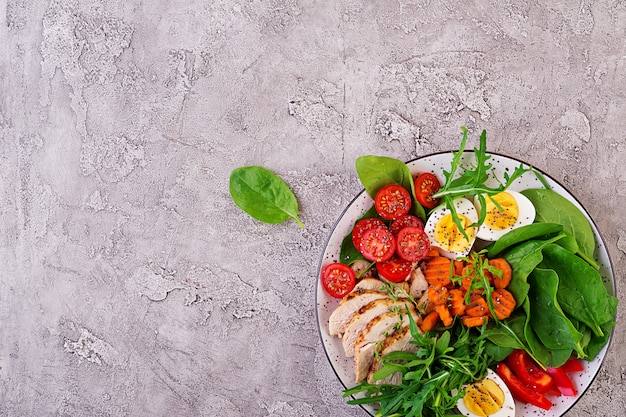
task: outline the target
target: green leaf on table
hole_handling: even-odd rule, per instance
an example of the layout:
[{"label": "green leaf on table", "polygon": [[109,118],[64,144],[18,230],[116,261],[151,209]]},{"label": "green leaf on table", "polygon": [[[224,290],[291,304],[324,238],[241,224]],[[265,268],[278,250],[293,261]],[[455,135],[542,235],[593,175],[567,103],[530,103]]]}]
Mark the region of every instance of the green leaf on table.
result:
[{"label": "green leaf on table", "polygon": [[298,204],[295,196],[286,183],[278,176],[265,168],[258,166],[247,166],[234,169],[230,174],[229,189],[232,199],[239,208],[257,220],[271,224],[280,223],[291,218],[300,226],[305,227],[298,217]]}]

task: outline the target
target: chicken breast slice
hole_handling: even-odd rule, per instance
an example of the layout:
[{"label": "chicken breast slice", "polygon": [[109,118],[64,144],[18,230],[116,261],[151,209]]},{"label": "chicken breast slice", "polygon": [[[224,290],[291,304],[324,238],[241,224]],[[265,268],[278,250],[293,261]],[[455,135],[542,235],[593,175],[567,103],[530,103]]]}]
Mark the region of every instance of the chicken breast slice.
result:
[{"label": "chicken breast slice", "polygon": [[329,318],[329,334],[333,336],[344,334],[346,327],[356,312],[368,303],[377,299],[388,298],[386,294],[382,292],[370,290],[359,290],[348,293],[333,312]]},{"label": "chicken breast slice", "polygon": [[[377,349],[385,340],[397,332],[408,326],[409,322],[408,315],[389,312],[382,315],[372,320],[366,327],[364,331],[360,333],[355,344],[355,354],[353,359],[355,375],[355,379],[357,383],[366,378],[369,372],[369,368],[373,364]],[[418,323],[421,319],[413,310],[410,314]]]},{"label": "chicken breast slice", "polygon": [[375,355],[368,372],[367,379],[369,383],[377,383],[400,384],[403,375],[399,372],[394,373],[383,379],[376,382],[373,377],[375,372],[381,368],[382,364],[382,358],[392,352],[400,351],[411,352],[415,352],[419,349],[417,345],[410,343],[413,339],[409,327],[404,327],[403,329],[386,338],[380,346],[378,350],[379,354]]},{"label": "chicken breast slice", "polygon": [[415,267],[412,271],[410,275],[410,285],[409,294],[415,299],[419,299],[428,289],[429,285],[424,276],[422,271],[419,267]]},{"label": "chicken breast slice", "polygon": [[355,287],[352,291],[367,290],[387,292],[386,287],[388,288],[390,285],[393,289],[393,295],[405,297],[409,292],[409,285],[407,282],[395,283],[396,284],[379,279],[375,278],[363,278],[357,283]]},{"label": "chicken breast slice", "polygon": [[347,357],[353,357],[354,355],[356,342],[359,335],[372,320],[385,313],[387,313],[394,309],[402,309],[406,313],[410,307],[409,302],[405,299],[394,300],[390,298],[381,298],[373,301],[361,308],[355,313],[346,327],[345,331],[342,338],[342,344]]},{"label": "chicken breast slice", "polygon": [[[409,325],[409,319],[405,309],[401,310],[391,311],[382,314],[369,321],[362,331],[360,331],[356,339],[355,346],[355,350],[368,343],[380,342],[402,328]],[[421,322],[421,318],[412,306],[409,309],[409,313],[418,324]]]},{"label": "chicken breast slice", "polygon": [[357,350],[354,357],[354,362],[355,382],[357,383],[361,381],[366,378],[373,363],[377,344],[375,343],[368,343]]}]

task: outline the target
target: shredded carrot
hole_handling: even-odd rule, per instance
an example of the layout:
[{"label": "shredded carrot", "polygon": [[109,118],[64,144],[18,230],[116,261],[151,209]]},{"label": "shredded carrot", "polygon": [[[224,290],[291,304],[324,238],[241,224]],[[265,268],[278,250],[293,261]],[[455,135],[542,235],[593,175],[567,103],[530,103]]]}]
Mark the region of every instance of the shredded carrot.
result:
[{"label": "shredded carrot", "polygon": [[494,288],[506,288],[510,284],[512,277],[512,268],[504,258],[495,258],[488,261],[489,265],[494,267],[501,271],[501,276],[495,275],[494,273]]},{"label": "shredded carrot", "polygon": [[424,333],[433,329],[434,329],[437,324],[439,320],[439,316],[438,312],[435,310],[429,313],[424,317],[420,326],[421,331]]},{"label": "shredded carrot", "polygon": [[426,258],[438,257],[441,256],[438,248],[433,246],[432,245],[426,255]]}]

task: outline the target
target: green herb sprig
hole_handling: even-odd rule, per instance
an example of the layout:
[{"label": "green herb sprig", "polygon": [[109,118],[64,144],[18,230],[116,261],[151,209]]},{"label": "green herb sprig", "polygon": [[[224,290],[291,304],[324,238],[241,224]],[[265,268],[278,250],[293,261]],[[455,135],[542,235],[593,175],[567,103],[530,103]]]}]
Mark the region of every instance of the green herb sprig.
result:
[{"label": "green herb sprig", "polygon": [[363,382],[356,387],[344,391],[344,397],[359,395],[359,397],[348,401],[349,404],[380,404],[375,416],[432,416],[441,417],[448,416],[464,393],[459,387],[484,377],[492,360],[486,353],[484,338],[470,333],[470,329],[460,325],[437,335],[421,333],[410,315],[410,330],[418,349],[415,353],[405,352],[392,352],[382,358],[382,366],[374,375],[374,379],[381,380],[396,372],[402,373],[402,382],[398,385]]},{"label": "green herb sprig", "polygon": [[[492,196],[505,190],[524,174],[528,172],[534,173],[545,188],[551,188],[540,173],[531,167],[525,168],[522,163],[516,168],[511,175],[504,173],[504,182],[496,178],[500,185],[491,188],[485,184],[490,177],[490,173],[493,169],[493,165],[489,161],[492,157],[486,153],[486,130],[482,131],[478,148],[474,148],[475,162],[468,166],[463,164],[463,157],[467,140],[468,132],[466,127],[462,127],[463,137],[458,151],[453,153],[450,171],[444,170],[445,183],[438,192],[434,194],[432,198],[440,198],[451,213],[453,220],[465,238],[470,241],[454,204],[454,200],[459,197],[477,196],[481,207],[486,207],[485,195]],[[481,210],[478,221],[470,226],[479,227],[484,221],[486,214],[486,210]]]}]

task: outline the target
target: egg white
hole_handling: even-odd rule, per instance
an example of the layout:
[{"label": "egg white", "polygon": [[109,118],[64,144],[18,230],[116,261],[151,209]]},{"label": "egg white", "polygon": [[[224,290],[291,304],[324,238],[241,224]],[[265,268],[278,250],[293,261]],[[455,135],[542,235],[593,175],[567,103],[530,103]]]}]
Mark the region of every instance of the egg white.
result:
[{"label": "egg white", "polygon": [[[505,191],[514,198],[518,207],[518,217],[513,225],[505,229],[500,230],[493,228],[493,226],[485,222],[479,227],[476,236],[479,239],[486,241],[496,241],[506,233],[519,227],[533,223],[536,215],[535,207],[529,199],[521,193],[510,190]],[[477,196],[474,199],[474,204],[478,213],[480,214],[482,209]]]},{"label": "egg white", "polygon": [[[468,243],[467,248],[462,251],[452,251],[441,247],[441,243],[436,240],[435,233],[437,224],[447,215],[451,213],[449,209],[446,206],[442,205],[433,210],[428,219],[423,229],[429,238],[431,246],[437,247],[440,251],[441,255],[450,259],[454,259],[465,256],[470,252],[475,241],[475,237]],[[478,220],[478,214],[474,206],[470,200],[461,197],[454,200],[454,204],[457,214],[467,217],[471,223],[476,223]]]},{"label": "egg white", "polygon": [[[515,417],[515,402],[507,386],[498,374],[489,368],[486,378],[493,380],[502,390],[504,394],[504,402],[501,408],[497,412],[490,415],[489,417]],[[457,403],[458,410],[464,415],[468,417],[479,417],[470,411],[465,404],[463,398],[460,398]]]}]

